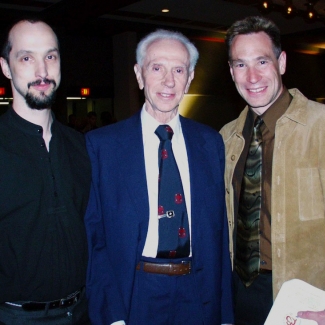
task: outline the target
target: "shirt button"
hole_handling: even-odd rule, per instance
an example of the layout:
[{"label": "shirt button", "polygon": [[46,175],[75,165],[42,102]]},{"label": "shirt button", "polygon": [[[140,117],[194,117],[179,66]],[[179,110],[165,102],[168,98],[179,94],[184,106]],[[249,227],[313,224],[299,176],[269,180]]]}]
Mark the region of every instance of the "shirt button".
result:
[{"label": "shirt button", "polygon": [[45,147],[45,143],[43,143],[45,142],[41,143],[41,147]]},{"label": "shirt button", "polygon": [[232,161],[236,160],[235,159],[235,155],[232,155],[231,158]]},{"label": "shirt button", "polygon": [[38,129],[37,130],[38,133],[42,133],[42,128],[40,128]]}]

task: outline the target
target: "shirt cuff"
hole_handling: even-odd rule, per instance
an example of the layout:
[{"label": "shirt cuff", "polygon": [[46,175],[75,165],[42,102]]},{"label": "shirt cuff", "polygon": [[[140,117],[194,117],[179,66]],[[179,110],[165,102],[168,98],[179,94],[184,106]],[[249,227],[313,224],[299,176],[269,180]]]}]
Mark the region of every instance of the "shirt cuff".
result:
[{"label": "shirt cuff", "polygon": [[118,321],[111,324],[112,325],[126,325],[125,322],[126,321],[120,320],[122,321]]}]

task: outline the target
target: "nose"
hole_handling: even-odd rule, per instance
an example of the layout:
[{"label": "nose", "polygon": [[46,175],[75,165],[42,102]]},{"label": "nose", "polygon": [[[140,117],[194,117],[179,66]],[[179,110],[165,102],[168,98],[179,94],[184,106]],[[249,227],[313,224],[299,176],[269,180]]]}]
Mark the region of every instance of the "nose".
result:
[{"label": "nose", "polygon": [[173,71],[167,71],[164,77],[163,82],[164,85],[169,88],[173,88],[175,85],[175,79],[173,73]]},{"label": "nose", "polygon": [[47,77],[48,76],[48,72],[47,65],[45,60],[39,60],[36,67],[36,72],[35,70],[36,77],[39,77],[43,79]]},{"label": "nose", "polygon": [[259,72],[258,69],[257,69],[254,67],[249,67],[247,71],[247,81],[253,84],[257,83],[259,80],[260,82],[261,76]]}]

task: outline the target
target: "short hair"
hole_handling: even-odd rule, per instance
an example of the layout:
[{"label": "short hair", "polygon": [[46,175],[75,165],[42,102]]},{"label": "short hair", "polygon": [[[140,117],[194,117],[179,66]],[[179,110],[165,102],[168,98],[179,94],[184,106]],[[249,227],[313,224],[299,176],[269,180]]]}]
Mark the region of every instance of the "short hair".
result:
[{"label": "short hair", "polygon": [[138,44],[136,51],[136,61],[142,68],[148,47],[153,43],[160,40],[174,40],[178,41],[183,44],[186,48],[189,54],[190,60],[190,66],[188,70],[193,71],[197,62],[199,55],[198,51],[192,42],[185,36],[179,32],[161,29],[156,30],[156,31],[149,34],[142,39]]},{"label": "short hair", "polygon": [[272,43],[273,51],[276,57],[278,59],[282,51],[281,46],[281,34],[279,29],[274,22],[264,17],[260,16],[251,16],[242,20],[236,21],[228,30],[226,34],[225,40],[228,52],[228,56],[230,61],[232,60],[231,55],[231,46],[234,39],[237,35],[244,35],[262,32],[266,33],[269,37]]},{"label": "short hair", "polygon": [[25,18],[16,20],[11,23],[7,29],[5,34],[4,37],[2,46],[1,51],[1,57],[3,57],[7,62],[9,65],[9,56],[12,49],[12,44],[10,38],[10,34],[13,28],[18,24],[22,22],[28,22],[32,24],[39,23],[43,23],[49,26],[52,30],[56,38],[58,46],[58,50],[60,46],[58,38],[52,26],[47,22],[41,19],[33,17],[34,18]]}]

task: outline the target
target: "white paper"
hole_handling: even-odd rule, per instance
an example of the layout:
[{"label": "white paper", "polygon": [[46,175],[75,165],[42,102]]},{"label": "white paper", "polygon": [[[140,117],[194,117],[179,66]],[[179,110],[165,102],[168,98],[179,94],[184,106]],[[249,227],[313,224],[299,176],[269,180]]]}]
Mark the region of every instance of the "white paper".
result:
[{"label": "white paper", "polygon": [[302,319],[297,317],[297,313],[300,311],[320,311],[325,309],[325,291],[317,288],[299,279],[294,279],[288,281],[283,284],[275,300],[272,308],[268,316],[264,325],[317,325],[316,321]]}]

